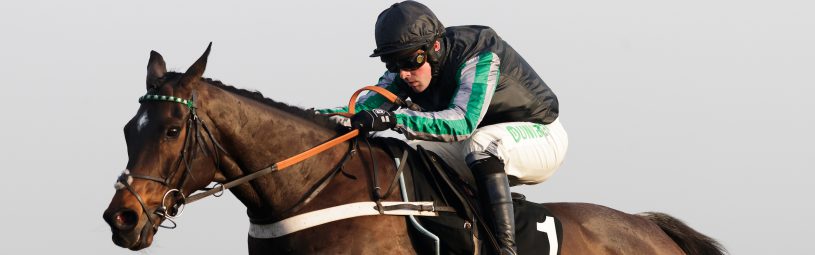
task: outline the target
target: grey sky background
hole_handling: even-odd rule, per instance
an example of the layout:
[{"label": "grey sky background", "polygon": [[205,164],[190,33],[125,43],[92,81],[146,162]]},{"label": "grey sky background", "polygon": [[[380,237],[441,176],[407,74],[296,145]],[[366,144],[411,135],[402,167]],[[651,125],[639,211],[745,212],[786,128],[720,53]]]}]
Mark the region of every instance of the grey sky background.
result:
[{"label": "grey sky background", "polygon": [[[560,98],[562,120],[571,138],[567,161],[552,179],[542,184],[515,188],[537,202],[575,201],[597,203],[627,212],[662,211],[682,219],[692,227],[721,241],[734,254],[806,254],[811,252],[815,160],[815,113],[815,77],[815,19],[812,1],[635,1],[425,1],[446,26],[480,24],[492,26],[539,72]],[[135,113],[144,90],[145,68],[150,50],[160,51],[172,70],[185,71],[212,40],[213,46],[205,76],[245,89],[258,90],[273,99],[304,107],[326,107],[344,104],[355,89],[374,83],[385,68],[377,59],[367,58],[374,46],[373,27],[377,14],[392,2],[323,1],[251,2],[223,1],[7,1],[0,4],[0,69],[3,91],[0,103],[0,160],[3,166],[0,188],[0,254],[135,254],[114,245],[101,215],[114,192],[113,183],[128,159],[121,128]],[[152,247],[137,254],[245,254],[248,223],[242,205],[230,195],[189,205],[175,230],[159,230]]]}]

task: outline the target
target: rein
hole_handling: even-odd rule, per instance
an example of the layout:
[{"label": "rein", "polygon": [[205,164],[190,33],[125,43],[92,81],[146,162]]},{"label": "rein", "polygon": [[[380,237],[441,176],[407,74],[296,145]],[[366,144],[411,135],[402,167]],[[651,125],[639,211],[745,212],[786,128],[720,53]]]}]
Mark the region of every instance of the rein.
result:
[{"label": "rein", "polygon": [[[227,189],[243,184],[267,174],[282,170],[349,140],[359,135],[359,130],[355,129],[345,134],[260,170],[223,184],[217,184],[211,188],[206,188],[206,191],[194,194],[188,197],[184,197],[182,189],[187,180],[192,168],[190,164],[195,155],[188,156],[189,150],[197,141],[205,156],[212,156],[217,169],[220,169],[218,150],[226,152],[217,142],[209,129],[197,114],[195,103],[195,91],[189,100],[173,96],[148,94],[139,98],[140,103],[157,101],[162,102],[172,102],[184,105],[190,112],[184,144],[177,166],[184,162],[186,168],[176,188],[171,188],[170,181],[178,171],[178,169],[164,179],[152,176],[131,174],[128,170],[124,171],[115,184],[116,190],[125,188],[134,195],[140,204],[154,230],[160,227],[172,229],[178,225],[172,220],[180,215],[185,205],[210,196],[218,197]],[[140,195],[132,188],[131,183],[134,178],[148,180],[157,182],[168,188],[162,199],[161,205],[151,213]],[[287,211],[289,212],[297,211],[314,198],[341,169],[344,164],[355,151],[356,140],[353,140],[348,151],[335,168],[324,177],[296,204]],[[409,107],[410,103],[402,100],[389,91],[377,86],[367,86],[356,91],[349,101],[349,112],[336,114],[347,117],[354,116],[356,99],[362,91],[369,90],[380,94],[394,104]],[[205,141],[199,132],[202,127],[213,146],[212,150],[200,141]],[[181,197],[168,208],[165,204],[166,198],[171,195]],[[156,214],[160,218],[158,224],[154,223],[151,214]],[[161,221],[166,219],[172,222],[171,226],[161,225]],[[193,141],[188,138],[194,130]],[[386,194],[390,194],[390,188]]]}]

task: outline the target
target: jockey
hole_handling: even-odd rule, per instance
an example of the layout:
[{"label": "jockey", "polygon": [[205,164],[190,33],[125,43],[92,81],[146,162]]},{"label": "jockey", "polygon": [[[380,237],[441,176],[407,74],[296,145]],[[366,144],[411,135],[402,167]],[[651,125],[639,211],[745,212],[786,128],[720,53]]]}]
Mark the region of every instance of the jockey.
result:
[{"label": "jockey", "polygon": [[[415,104],[421,107],[420,111],[402,108],[397,109],[380,95],[371,92],[360,98],[355,107],[360,111],[351,118],[351,125],[364,131],[380,131],[392,129],[405,135],[413,147],[420,145],[442,156],[447,162],[462,161],[472,170],[480,195],[482,206],[504,254],[516,254],[514,216],[510,185],[541,183],[551,176],[562,163],[568,144],[567,134],[558,120],[558,100],[552,91],[526,61],[491,28],[484,26],[458,26],[445,28],[430,9],[421,3],[407,1],[393,5],[379,14],[375,27],[376,48],[370,57],[379,57],[388,69],[379,80],[378,85],[403,98],[409,98]],[[346,108],[318,110],[322,113],[340,112]]]}]

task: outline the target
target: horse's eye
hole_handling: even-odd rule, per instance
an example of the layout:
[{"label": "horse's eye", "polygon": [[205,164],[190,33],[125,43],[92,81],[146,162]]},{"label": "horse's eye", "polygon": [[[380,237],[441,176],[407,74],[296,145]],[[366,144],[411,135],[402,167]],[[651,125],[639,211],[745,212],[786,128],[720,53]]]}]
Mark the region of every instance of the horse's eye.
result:
[{"label": "horse's eye", "polygon": [[180,133],[180,128],[178,127],[172,127],[168,129],[167,128],[166,135],[167,137],[174,138],[178,137]]}]

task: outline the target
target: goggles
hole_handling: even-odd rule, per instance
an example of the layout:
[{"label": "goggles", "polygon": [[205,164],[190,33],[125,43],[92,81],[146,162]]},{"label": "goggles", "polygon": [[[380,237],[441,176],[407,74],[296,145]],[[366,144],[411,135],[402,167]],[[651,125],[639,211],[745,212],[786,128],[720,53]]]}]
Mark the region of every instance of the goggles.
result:
[{"label": "goggles", "polygon": [[401,56],[394,59],[382,60],[385,62],[387,70],[390,72],[397,73],[401,70],[410,71],[416,70],[422,66],[427,60],[427,54],[424,50],[420,50],[406,56]]}]

